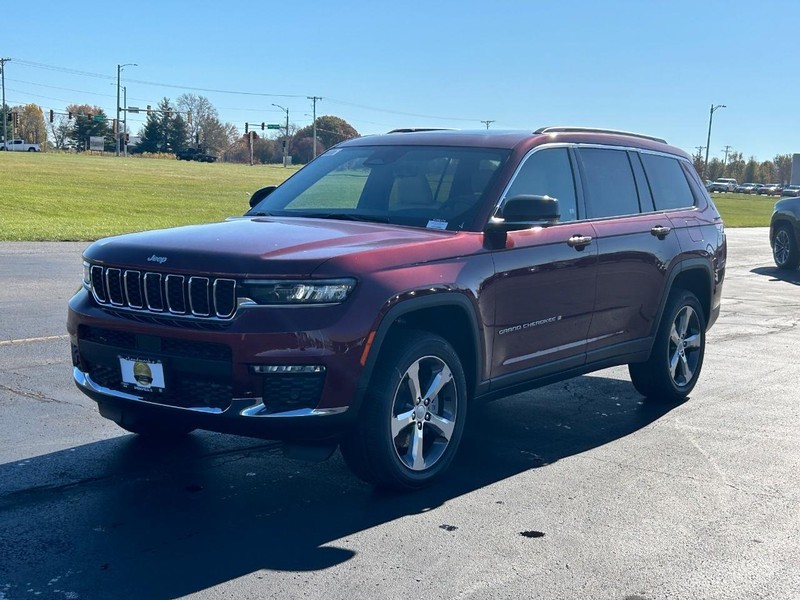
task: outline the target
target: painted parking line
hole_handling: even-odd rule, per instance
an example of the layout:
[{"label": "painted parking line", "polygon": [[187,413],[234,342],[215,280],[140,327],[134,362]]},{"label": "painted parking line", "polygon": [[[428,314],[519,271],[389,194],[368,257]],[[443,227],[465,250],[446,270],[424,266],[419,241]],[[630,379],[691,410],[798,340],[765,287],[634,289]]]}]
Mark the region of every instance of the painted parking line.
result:
[{"label": "painted parking line", "polygon": [[0,340],[0,346],[5,346],[19,344],[58,340],[64,340],[69,339],[69,335],[57,335],[55,336],[47,336],[41,337],[27,338],[8,340]]}]

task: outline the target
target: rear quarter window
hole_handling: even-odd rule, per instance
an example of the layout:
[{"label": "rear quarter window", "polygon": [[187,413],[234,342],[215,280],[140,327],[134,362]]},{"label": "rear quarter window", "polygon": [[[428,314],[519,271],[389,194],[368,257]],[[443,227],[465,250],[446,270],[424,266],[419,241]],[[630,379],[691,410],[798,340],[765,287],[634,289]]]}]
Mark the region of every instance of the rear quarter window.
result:
[{"label": "rear quarter window", "polygon": [[692,207],[694,203],[694,197],[681,165],[677,159],[664,156],[648,154],[640,154],[657,211]]}]

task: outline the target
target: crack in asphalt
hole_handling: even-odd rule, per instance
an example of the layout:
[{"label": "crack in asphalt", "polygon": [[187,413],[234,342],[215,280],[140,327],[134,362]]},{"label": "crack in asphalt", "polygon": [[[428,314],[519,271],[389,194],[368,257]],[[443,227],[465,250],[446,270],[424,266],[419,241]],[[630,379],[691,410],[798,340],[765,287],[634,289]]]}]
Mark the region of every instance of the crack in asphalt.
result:
[{"label": "crack in asphalt", "polygon": [[88,408],[83,405],[63,400],[56,399],[39,392],[17,389],[0,383],[0,390],[6,391],[12,394],[26,398],[32,399],[41,402],[62,404],[84,408]]}]

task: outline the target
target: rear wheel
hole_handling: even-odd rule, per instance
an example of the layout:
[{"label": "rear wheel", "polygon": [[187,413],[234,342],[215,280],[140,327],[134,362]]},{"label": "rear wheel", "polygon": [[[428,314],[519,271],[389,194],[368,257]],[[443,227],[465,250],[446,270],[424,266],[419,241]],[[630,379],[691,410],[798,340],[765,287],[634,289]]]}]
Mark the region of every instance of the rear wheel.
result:
[{"label": "rear wheel", "polygon": [[800,250],[791,227],[787,225],[780,225],[776,230],[772,243],[773,256],[776,266],[782,269],[793,270],[797,268],[800,263]]},{"label": "rear wheel", "polygon": [[467,396],[464,372],[458,356],[448,342],[436,335],[420,332],[399,332],[391,337],[381,355],[355,426],[341,444],[342,453],[350,469],[362,479],[379,486],[396,489],[416,489],[431,484],[450,466],[461,440],[467,411]]},{"label": "rear wheel", "polygon": [[679,289],[673,291],[669,297],[649,359],[643,363],[635,363],[628,365],[632,382],[637,391],[648,398],[670,402],[681,400],[689,394],[698,380],[704,357],[706,325],[703,310],[696,296],[688,291]]}]

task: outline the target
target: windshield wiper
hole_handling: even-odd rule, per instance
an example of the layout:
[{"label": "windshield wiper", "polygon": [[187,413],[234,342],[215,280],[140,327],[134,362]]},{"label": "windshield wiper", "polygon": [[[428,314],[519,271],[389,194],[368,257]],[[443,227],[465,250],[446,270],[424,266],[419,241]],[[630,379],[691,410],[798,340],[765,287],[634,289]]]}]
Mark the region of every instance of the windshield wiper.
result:
[{"label": "windshield wiper", "polygon": [[388,217],[374,215],[370,216],[350,213],[322,213],[318,214],[310,213],[312,214],[303,215],[310,218],[316,218],[338,220],[356,221],[361,222],[366,222],[389,223]]}]

